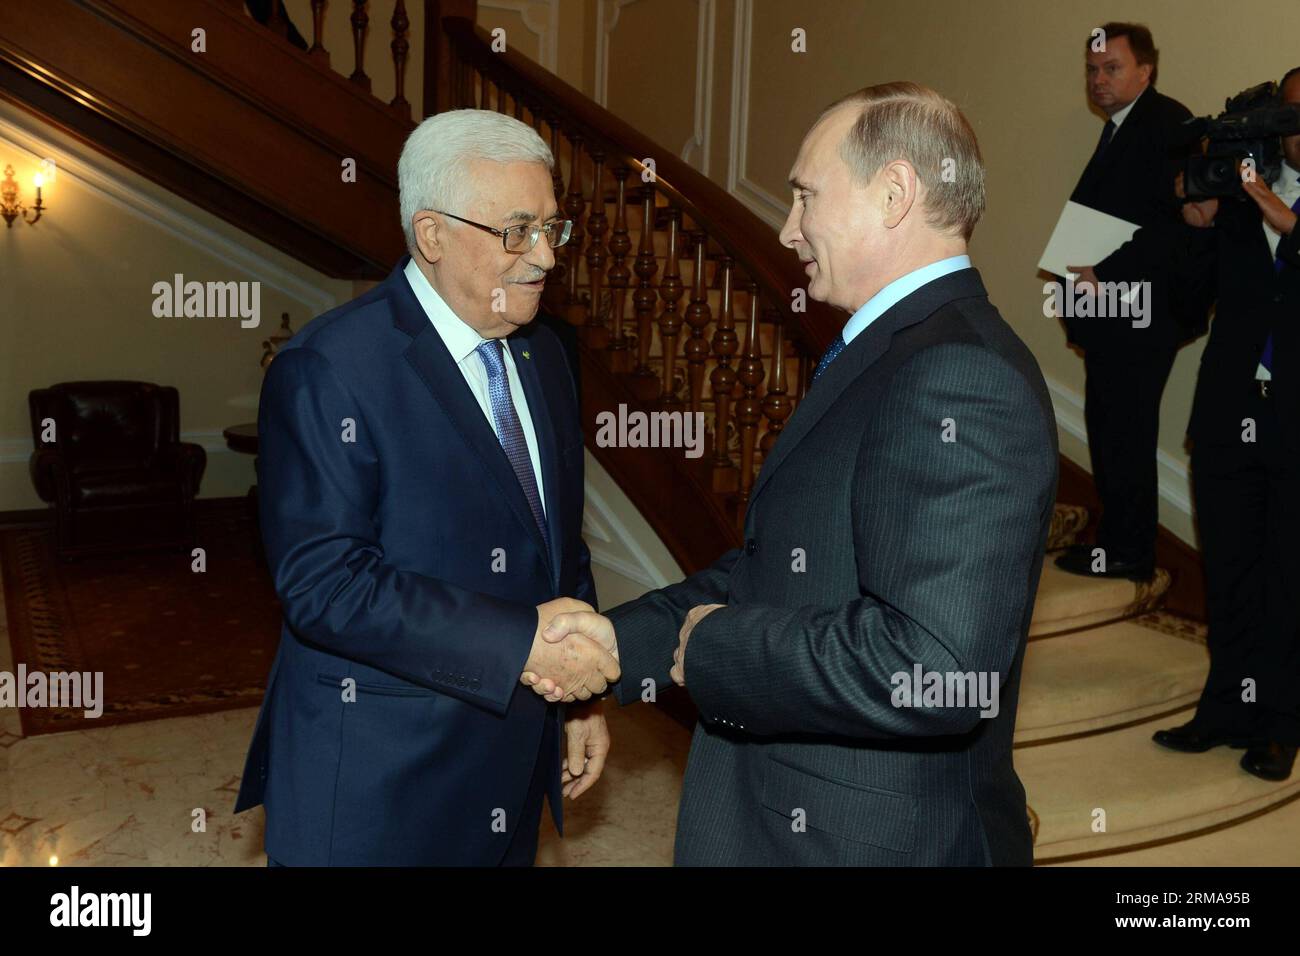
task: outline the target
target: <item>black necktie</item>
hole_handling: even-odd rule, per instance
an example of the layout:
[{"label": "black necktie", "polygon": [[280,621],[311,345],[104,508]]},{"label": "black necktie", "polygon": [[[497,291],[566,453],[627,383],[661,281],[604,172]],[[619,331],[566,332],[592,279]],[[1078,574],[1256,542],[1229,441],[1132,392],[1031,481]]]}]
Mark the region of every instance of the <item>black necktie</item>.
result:
[{"label": "black necktie", "polygon": [[1102,156],[1111,142],[1117,127],[1113,121],[1108,119],[1104,126],[1092,158],[1094,162]]}]

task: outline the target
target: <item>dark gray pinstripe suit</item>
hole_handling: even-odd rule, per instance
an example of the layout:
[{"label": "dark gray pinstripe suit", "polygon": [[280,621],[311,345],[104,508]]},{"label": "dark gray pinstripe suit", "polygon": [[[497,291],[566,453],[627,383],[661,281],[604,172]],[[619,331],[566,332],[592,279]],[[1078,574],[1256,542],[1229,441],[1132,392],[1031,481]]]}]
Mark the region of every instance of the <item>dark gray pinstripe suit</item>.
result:
[{"label": "dark gray pinstripe suit", "polygon": [[[726,603],[695,628],[686,653],[686,686],[703,716],[694,733],[679,811],[675,861],[686,865],[1030,865],[1033,856],[1023,788],[1012,764],[1012,742],[1021,665],[1055,496],[1058,462],[1054,416],[1037,362],[991,304],[976,269],[965,269],[937,279],[895,304],[855,338],[809,391],[773,448],[754,486],[745,525],[746,543],[701,573],[608,612],[617,630],[623,677],[615,690],[622,704],[639,700],[646,678],[664,688],[685,613],[697,604]],[[999,672],[1001,698],[998,716],[981,719],[978,706],[902,708],[891,705],[891,674],[912,671],[918,661],[926,672]],[[941,441],[945,419],[952,419],[956,441]],[[806,571],[795,571],[794,548],[806,553]],[[803,810],[806,829],[796,833],[796,810]]]}]

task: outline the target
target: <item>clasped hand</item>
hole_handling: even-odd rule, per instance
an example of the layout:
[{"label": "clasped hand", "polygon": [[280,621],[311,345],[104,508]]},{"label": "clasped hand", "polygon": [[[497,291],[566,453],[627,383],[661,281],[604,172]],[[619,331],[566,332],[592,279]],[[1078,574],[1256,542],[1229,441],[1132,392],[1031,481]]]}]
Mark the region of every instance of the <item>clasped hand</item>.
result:
[{"label": "clasped hand", "polygon": [[621,674],[613,625],[586,603],[573,598],[560,598],[538,606],[538,624],[529,657],[520,680],[551,702],[583,700],[604,692],[610,682],[617,681]]}]

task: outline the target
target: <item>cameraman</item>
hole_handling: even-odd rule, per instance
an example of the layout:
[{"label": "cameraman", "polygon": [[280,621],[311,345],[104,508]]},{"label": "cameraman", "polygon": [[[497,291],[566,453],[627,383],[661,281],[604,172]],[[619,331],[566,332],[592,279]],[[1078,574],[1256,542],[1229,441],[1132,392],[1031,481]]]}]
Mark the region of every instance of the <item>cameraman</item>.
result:
[{"label": "cameraman", "polygon": [[[1187,286],[1218,305],[1200,367],[1188,434],[1192,441],[1191,466],[1206,578],[1210,671],[1193,720],[1183,726],[1155,733],[1155,742],[1176,750],[1199,753],[1221,744],[1249,746],[1240,764],[1247,772],[1272,781],[1290,776],[1300,738],[1300,353],[1300,146],[1300,133],[1282,138],[1284,163],[1272,188],[1244,175],[1241,198],[1185,203],[1182,214],[1187,225],[1175,249]],[[1299,66],[1282,78],[1281,101],[1300,104]]]}]

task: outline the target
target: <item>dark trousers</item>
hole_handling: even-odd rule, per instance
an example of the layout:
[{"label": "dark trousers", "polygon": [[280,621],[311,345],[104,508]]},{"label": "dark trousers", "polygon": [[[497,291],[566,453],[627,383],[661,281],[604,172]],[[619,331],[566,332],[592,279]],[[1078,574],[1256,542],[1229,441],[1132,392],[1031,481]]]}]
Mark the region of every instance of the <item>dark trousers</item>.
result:
[{"label": "dark trousers", "polygon": [[549,778],[549,771],[554,767],[554,743],[549,718],[547,728],[542,735],[542,742],[528,791],[517,824],[511,831],[510,844],[500,864],[504,867],[532,866],[535,862],[543,804]]},{"label": "dark trousers", "polygon": [[[517,822],[508,832],[509,844],[499,866],[507,867],[532,866],[535,860],[539,838],[540,821],[551,772],[555,764],[559,743],[555,738],[551,722],[548,717],[528,791]],[[267,867],[284,866],[268,856]]]},{"label": "dark trousers", "polygon": [[1096,545],[1104,549],[1107,562],[1121,561],[1148,562],[1153,560],[1158,517],[1156,456],[1161,398],[1178,346],[1172,342],[1164,347],[1155,347],[1136,353],[1119,349],[1089,349],[1085,356],[1086,385],[1085,417],[1093,477],[1102,506]]},{"label": "dark trousers", "polygon": [[[1242,417],[1256,422],[1256,442],[1232,441],[1194,446],[1191,459],[1194,497],[1205,569],[1210,670],[1196,713],[1196,723],[1300,746],[1300,537],[1300,471],[1295,436],[1282,435],[1273,400],[1254,393]],[[1254,681],[1256,703],[1242,701],[1246,680]]]}]

